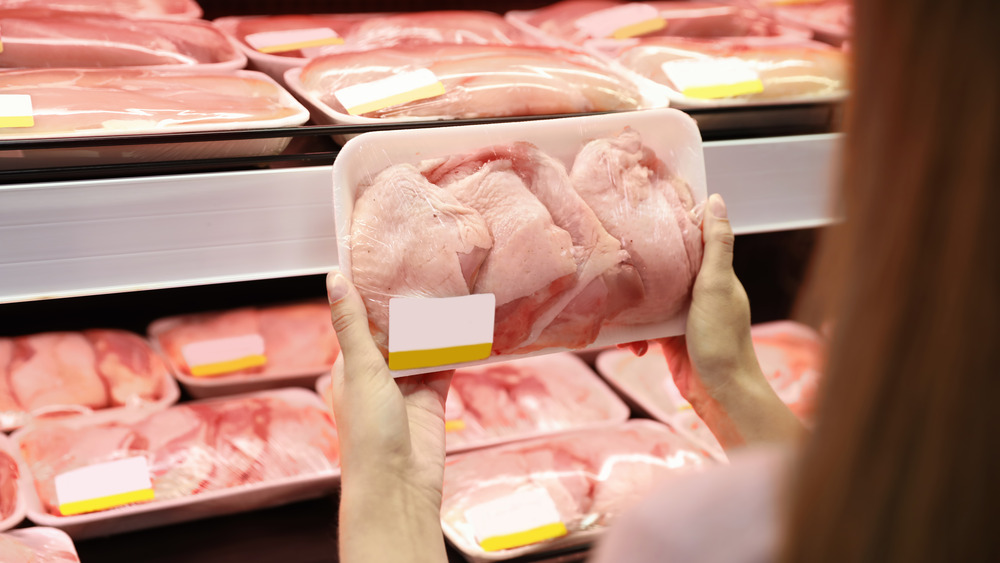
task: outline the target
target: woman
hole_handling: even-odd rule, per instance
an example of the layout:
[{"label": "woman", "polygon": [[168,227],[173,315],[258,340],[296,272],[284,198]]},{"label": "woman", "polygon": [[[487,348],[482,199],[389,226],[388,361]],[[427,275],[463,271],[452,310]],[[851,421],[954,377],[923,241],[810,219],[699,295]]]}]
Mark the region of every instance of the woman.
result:
[{"label": "woman", "polygon": [[[824,239],[814,279],[835,327],[816,426],[799,447],[799,425],[762,381],[749,341],[749,306],[731,267],[732,235],[721,198],[712,196],[703,228],[707,252],[696,283],[687,338],[664,341],[677,383],[734,458],[731,466],[673,480],[615,525],[594,556],[599,561],[718,561],[857,562],[1000,561],[1000,542],[991,512],[999,502],[1000,444],[989,416],[1000,391],[1000,295],[999,231],[992,223],[1000,208],[1000,12],[993,0],[866,0],[856,6],[854,100],[849,112],[842,179],[846,222]],[[334,371],[334,409],[341,432],[343,468],[340,543],[342,561],[446,561],[439,520],[444,443],[443,415],[449,372],[393,381],[369,336],[363,306],[355,290],[336,274],[328,280],[333,320],[345,354]]]}]

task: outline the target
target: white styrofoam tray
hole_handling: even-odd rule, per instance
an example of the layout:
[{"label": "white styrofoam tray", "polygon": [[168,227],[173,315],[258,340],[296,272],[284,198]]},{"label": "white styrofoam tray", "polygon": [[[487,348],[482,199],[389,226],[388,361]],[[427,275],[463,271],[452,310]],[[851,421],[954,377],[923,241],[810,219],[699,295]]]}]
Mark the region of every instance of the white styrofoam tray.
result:
[{"label": "white styrofoam tray", "polygon": [[[374,175],[389,166],[404,163],[416,164],[423,160],[468,153],[480,148],[522,141],[531,142],[544,152],[570,167],[579,150],[591,139],[615,136],[628,126],[638,131],[646,145],[652,148],[658,157],[690,185],[696,204],[707,199],[706,176],[700,134],[694,121],[684,113],[671,109],[655,109],[536,121],[364,133],[345,144],[333,167],[333,191],[340,269],[348,279],[352,279],[349,243],[356,187],[360,181]],[[662,323],[627,327],[606,327],[588,347],[593,348],[684,333],[686,314]],[[564,350],[551,349],[520,356],[492,356],[485,360],[459,365],[477,365]],[[396,371],[395,376],[403,376],[460,366],[451,365],[431,369]]]},{"label": "white styrofoam tray", "polygon": [[[35,488],[33,479],[22,479],[21,490],[27,502],[27,518],[36,524],[61,529],[77,540],[163,526],[177,523],[277,506],[323,496],[334,491],[339,484],[340,471],[339,467],[313,475],[288,477],[271,481],[199,493],[186,497],[125,506],[103,511],[70,516],[57,516],[46,511]],[[134,423],[149,415],[138,409],[128,411],[102,412],[87,416],[66,419],[61,423],[73,426],[112,422]],[[326,409],[317,395],[307,389],[287,388],[278,390],[234,396],[230,399],[260,396],[278,397],[294,404],[315,406]],[[12,438],[19,446],[27,427],[12,434]]]},{"label": "white styrofoam tray", "polygon": [[14,511],[5,518],[0,518],[0,532],[7,530],[17,525],[24,519],[27,509],[27,503],[26,498],[22,491],[25,484],[30,478],[27,473],[26,466],[15,443],[4,434],[0,433],[0,451],[10,456],[18,466],[19,475],[17,484],[18,488]]}]

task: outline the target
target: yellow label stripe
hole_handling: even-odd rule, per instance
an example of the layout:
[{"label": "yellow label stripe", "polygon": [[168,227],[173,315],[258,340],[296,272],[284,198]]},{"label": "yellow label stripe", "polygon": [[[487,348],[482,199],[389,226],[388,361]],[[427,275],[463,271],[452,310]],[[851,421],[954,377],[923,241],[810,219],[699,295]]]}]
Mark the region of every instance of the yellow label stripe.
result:
[{"label": "yellow label stripe", "polygon": [[430,367],[480,360],[489,357],[492,350],[492,343],[470,345],[424,350],[389,352],[388,367],[393,370],[401,370]]},{"label": "yellow label stripe", "polygon": [[466,423],[462,420],[448,420],[445,424],[445,428],[446,432],[463,431],[466,427]]},{"label": "yellow label stripe", "polygon": [[346,109],[350,115],[360,115],[385,108],[403,104],[417,100],[431,98],[445,94],[445,89],[441,81],[411,90],[355,106]]},{"label": "yellow label stripe", "polygon": [[624,39],[642,35],[663,29],[667,22],[662,18],[656,18],[628,25],[615,30],[611,37],[615,39]]},{"label": "yellow label stripe", "polygon": [[564,536],[568,533],[566,527],[562,522],[559,522],[538,527],[530,530],[499,536],[487,538],[480,542],[480,546],[487,552],[491,552],[520,547]]},{"label": "yellow label stripe", "polygon": [[733,84],[709,86],[687,88],[682,92],[686,97],[693,98],[710,99],[731,97],[762,92],[763,88],[762,82],[758,79]]},{"label": "yellow label stripe", "polygon": [[0,116],[0,127],[34,127],[34,117],[29,115],[30,116]]},{"label": "yellow label stripe", "polygon": [[236,359],[227,361],[191,366],[191,374],[196,377],[201,377],[225,374],[263,365],[267,364],[267,358],[263,355],[251,355]]},{"label": "yellow label stripe", "polygon": [[59,505],[59,511],[64,516],[69,516],[100,511],[129,504],[152,501],[155,495],[153,489],[146,489],[135,491],[102,497],[88,500],[72,502]]},{"label": "yellow label stripe", "polygon": [[316,47],[330,45],[340,45],[344,43],[343,38],[337,37],[329,37],[320,39],[310,40],[284,44],[263,47],[256,49],[260,52],[267,54],[298,50],[312,47]]}]

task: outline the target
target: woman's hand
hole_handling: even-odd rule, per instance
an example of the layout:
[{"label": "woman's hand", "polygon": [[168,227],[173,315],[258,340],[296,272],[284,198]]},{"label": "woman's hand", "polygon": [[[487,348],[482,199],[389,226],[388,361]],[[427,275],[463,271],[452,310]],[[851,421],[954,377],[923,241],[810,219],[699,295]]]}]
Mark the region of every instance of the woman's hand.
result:
[{"label": "woman's hand", "polygon": [[340,560],[346,563],[374,561],[446,561],[440,516],[445,449],[445,402],[453,371],[414,376],[395,380],[370,335],[366,310],[356,289],[339,273],[331,273],[326,279],[332,319],[343,352],[333,367],[332,400],[340,440],[342,473],[342,487],[339,532]]}]

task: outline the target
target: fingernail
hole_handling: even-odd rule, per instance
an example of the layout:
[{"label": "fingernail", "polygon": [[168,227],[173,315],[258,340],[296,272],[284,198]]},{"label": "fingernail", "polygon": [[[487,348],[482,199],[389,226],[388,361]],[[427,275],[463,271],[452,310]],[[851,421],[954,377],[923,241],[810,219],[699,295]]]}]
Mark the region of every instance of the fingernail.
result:
[{"label": "fingernail", "polygon": [[724,219],[728,218],[727,213],[726,205],[722,197],[718,194],[712,194],[709,199],[709,203],[712,213],[715,218]]},{"label": "fingernail", "polygon": [[330,303],[334,303],[340,300],[346,295],[348,287],[347,282],[341,273],[337,272],[328,276],[327,281],[328,298]]}]

